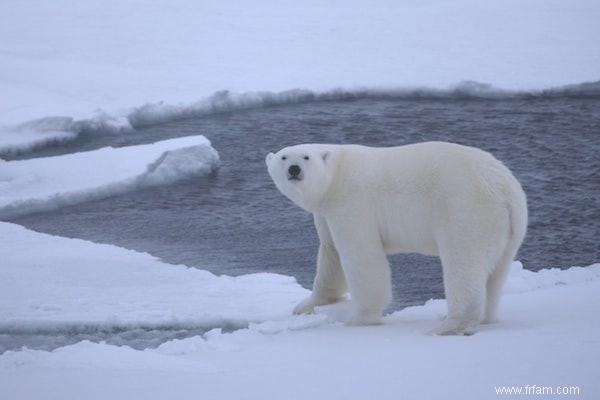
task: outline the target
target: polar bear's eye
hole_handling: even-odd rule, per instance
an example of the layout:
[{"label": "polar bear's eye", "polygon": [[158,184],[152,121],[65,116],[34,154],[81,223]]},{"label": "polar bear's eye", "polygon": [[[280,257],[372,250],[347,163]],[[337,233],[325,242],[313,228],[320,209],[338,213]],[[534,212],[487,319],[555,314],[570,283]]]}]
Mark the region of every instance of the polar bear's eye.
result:
[{"label": "polar bear's eye", "polygon": [[288,158],[286,156],[282,156],[281,158],[282,160],[286,160]]},{"label": "polar bear's eye", "polygon": [[309,156],[304,156],[304,160],[309,160]]}]

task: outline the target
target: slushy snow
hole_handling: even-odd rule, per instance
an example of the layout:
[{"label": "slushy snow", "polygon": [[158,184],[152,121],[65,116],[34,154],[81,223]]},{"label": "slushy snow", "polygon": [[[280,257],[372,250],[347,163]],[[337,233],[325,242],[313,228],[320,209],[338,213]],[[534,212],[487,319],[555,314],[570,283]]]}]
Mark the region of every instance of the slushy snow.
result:
[{"label": "slushy snow", "polygon": [[[209,332],[144,350],[85,341],[48,351],[25,349],[0,354],[0,393],[8,399],[122,399],[275,398],[298,399],[496,398],[497,387],[578,387],[580,399],[597,399],[600,389],[597,371],[600,348],[600,264],[563,270],[551,269],[533,273],[514,263],[501,306],[500,320],[470,337],[438,337],[425,335],[445,314],[445,301],[435,300],[388,315],[381,327],[348,327],[340,323],[349,312],[349,302],[318,309],[316,315],[290,317],[291,307],[308,293],[290,277],[267,274],[230,277],[163,263],[152,256],[110,246],[35,233],[13,224],[0,222],[0,343],[12,334],[63,333],[85,325],[93,329],[162,328],[207,328]],[[451,90],[464,81],[478,82],[469,89],[540,90],[600,80],[600,2],[594,0],[417,1],[371,0],[322,1],[228,0],[210,2],[145,0],[89,2],[69,0],[0,1],[0,154],[19,152],[75,139],[82,131],[128,132],[138,126],[183,116],[268,103],[273,97],[279,103],[346,90]],[[190,176],[203,176],[218,167],[218,153],[202,135],[122,149],[107,148],[83,153],[22,161],[0,161],[0,218],[97,198],[148,184],[165,184]],[[241,328],[228,333],[225,326]]]}]

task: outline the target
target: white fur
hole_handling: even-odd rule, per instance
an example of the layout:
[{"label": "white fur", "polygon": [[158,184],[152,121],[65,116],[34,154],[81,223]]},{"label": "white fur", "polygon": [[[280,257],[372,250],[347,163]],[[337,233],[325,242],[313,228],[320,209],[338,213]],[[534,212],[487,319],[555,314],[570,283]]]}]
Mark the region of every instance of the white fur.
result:
[{"label": "white fur", "polygon": [[[311,295],[296,306],[294,313],[311,313],[315,306],[333,303],[342,299],[348,289],[356,306],[355,324],[374,324],[380,322],[382,313],[391,298],[390,272],[386,253],[414,252],[441,257],[448,310],[448,316],[437,330],[437,334],[470,334],[479,323],[495,319],[501,289],[509,267],[525,235],[527,222],[526,197],[519,183],[505,166],[488,153],[474,148],[439,141],[388,148],[375,148],[356,145],[305,144],[284,148],[275,154],[271,153],[266,158],[269,173],[279,190],[295,203],[313,214],[320,241],[316,277]],[[298,166],[301,172],[290,181],[290,166]]]}]

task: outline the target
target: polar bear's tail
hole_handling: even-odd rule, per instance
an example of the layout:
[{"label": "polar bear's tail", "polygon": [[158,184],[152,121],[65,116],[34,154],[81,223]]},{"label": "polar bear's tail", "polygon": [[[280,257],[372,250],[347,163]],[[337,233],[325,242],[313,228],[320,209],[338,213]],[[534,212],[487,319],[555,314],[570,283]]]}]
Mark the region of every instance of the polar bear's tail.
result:
[{"label": "polar bear's tail", "polygon": [[506,206],[509,212],[509,236],[503,252],[487,282],[487,297],[485,322],[489,323],[495,321],[499,302],[503,286],[509,271],[511,265],[514,260],[518,250],[524,239],[527,228],[528,216],[527,201],[526,196],[520,184],[513,175],[509,172],[511,178],[504,188],[504,194],[506,201]]},{"label": "polar bear's tail", "polygon": [[[514,250],[513,258],[524,239],[526,234],[528,221],[528,212],[526,195],[518,181],[515,179],[510,189],[511,195],[508,197],[512,200],[508,206],[510,214],[510,227],[509,242],[507,246],[507,250],[511,248]],[[514,260],[510,260],[511,264]]]}]

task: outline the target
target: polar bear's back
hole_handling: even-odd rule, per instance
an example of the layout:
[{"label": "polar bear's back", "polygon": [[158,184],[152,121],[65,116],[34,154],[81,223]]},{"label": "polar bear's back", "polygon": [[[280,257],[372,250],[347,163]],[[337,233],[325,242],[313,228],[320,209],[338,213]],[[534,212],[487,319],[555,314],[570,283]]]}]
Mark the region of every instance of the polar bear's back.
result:
[{"label": "polar bear's back", "polygon": [[445,142],[427,142],[393,147],[370,147],[358,145],[340,145],[331,147],[338,156],[337,167],[346,180],[340,184],[353,192],[366,191],[380,195],[379,191],[390,193],[414,193],[419,192],[431,196],[442,190],[444,197],[453,192],[465,194],[472,191],[479,194],[483,188],[486,194],[501,195],[502,187],[509,185],[519,185],[513,175],[503,164],[489,153],[476,148]]},{"label": "polar bear's back", "polygon": [[[369,147],[357,145],[342,145],[330,148],[337,159],[335,176],[344,178],[333,181],[328,198],[340,213],[364,213],[370,221],[377,221],[382,238],[395,238],[384,241],[390,252],[415,251],[425,254],[437,254],[436,233],[440,228],[440,221],[447,219],[463,221],[467,224],[478,224],[478,215],[504,215],[517,222],[506,221],[506,227],[514,232],[519,243],[525,234],[527,217],[526,200],[520,184],[504,164],[487,152],[471,147],[442,142],[427,142],[403,146],[383,148]],[[412,227],[409,234],[405,227]]]}]

